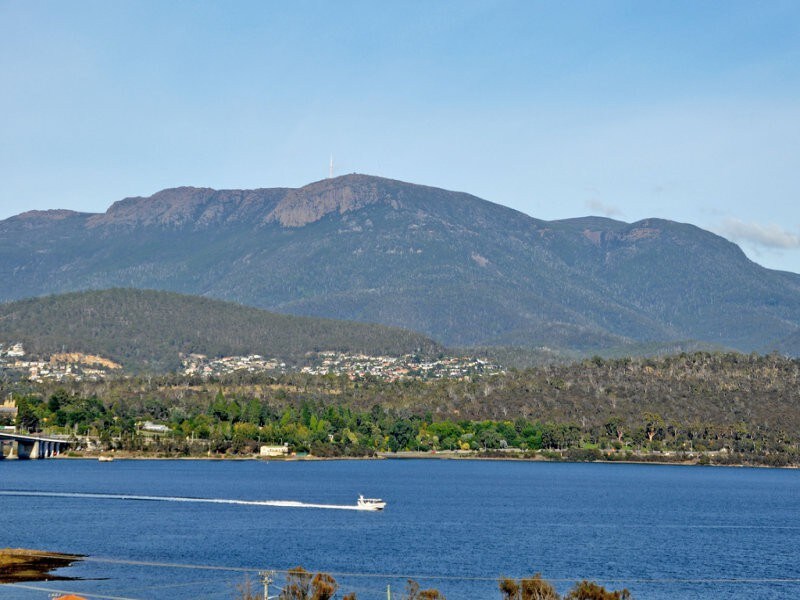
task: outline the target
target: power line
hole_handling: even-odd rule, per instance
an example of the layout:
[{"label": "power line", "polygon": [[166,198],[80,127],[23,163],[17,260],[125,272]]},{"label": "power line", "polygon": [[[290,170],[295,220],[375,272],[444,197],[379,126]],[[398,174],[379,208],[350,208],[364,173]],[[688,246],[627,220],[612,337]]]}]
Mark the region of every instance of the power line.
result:
[{"label": "power line", "polygon": [[[634,583],[650,584],[671,583],[696,583],[700,584],[729,583],[757,584],[762,583],[800,583],[800,577],[729,577],[707,578],[702,577],[670,578],[632,578],[579,576],[570,578],[559,578],[547,577],[548,581],[559,583],[569,583],[584,579],[591,579],[615,584]],[[164,562],[86,556],[78,559],[85,562],[150,567],[253,574],[257,575],[264,572],[263,568]],[[500,576],[495,577],[460,575],[420,574],[372,573],[324,570],[332,576],[356,578],[458,581],[497,582]],[[268,571],[273,574],[287,574],[292,570],[272,568]],[[57,558],[62,555],[37,553],[38,556],[51,556]],[[530,574],[515,578],[519,579],[529,577]]]},{"label": "power line", "polygon": [[203,580],[199,580],[188,582],[165,584],[161,584],[149,586],[139,586],[135,588],[131,588],[134,592],[145,591],[173,588],[187,587],[212,584],[218,582],[215,580],[205,579]]},{"label": "power line", "polygon": [[[137,560],[119,559],[104,557],[91,557],[87,556],[80,559],[85,562],[90,562],[110,564],[116,564],[147,567],[183,569],[247,573],[257,573],[262,569],[249,567],[238,567],[176,563]],[[285,571],[275,570],[279,572],[287,572]]]}]

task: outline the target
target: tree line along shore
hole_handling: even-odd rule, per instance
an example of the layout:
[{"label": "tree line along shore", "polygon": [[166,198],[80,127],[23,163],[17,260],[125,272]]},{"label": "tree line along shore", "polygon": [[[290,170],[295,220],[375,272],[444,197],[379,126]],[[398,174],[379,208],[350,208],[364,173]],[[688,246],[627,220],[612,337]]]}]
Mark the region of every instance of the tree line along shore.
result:
[{"label": "tree line along shore", "polygon": [[[287,445],[291,452],[321,457],[372,456],[382,452],[458,452],[500,457],[532,457],[575,460],[646,460],[783,466],[800,464],[800,362],[775,355],[747,355],[704,352],[646,359],[590,359],[568,365],[552,365],[477,377],[431,381],[382,381],[369,377],[356,380],[340,375],[283,374],[274,376],[237,373],[221,378],[203,379],[176,375],[123,377],[97,382],[39,382],[3,380],[0,395],[15,405],[17,414],[0,416],[4,423],[25,431],[42,431],[98,440],[98,450],[126,452],[144,456],[253,456],[262,445]],[[158,431],[147,431],[142,423],[159,424]]]}]

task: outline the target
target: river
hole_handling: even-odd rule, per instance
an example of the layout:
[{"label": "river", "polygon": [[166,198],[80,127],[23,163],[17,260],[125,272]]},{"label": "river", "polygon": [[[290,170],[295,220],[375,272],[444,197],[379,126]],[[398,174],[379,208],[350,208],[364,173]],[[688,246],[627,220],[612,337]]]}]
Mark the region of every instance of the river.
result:
[{"label": "river", "polygon": [[[499,599],[498,576],[522,577],[539,571],[563,593],[578,579],[587,578],[616,589],[627,587],[638,599],[697,598],[760,599],[800,597],[800,470],[456,460],[379,460],[268,462],[255,461],[119,460],[110,463],[82,460],[0,461],[0,547],[24,547],[87,555],[87,559],[58,573],[80,580],[30,583],[27,587],[0,586],[0,598],[21,599],[47,598],[50,590],[66,590],[108,598],[147,599],[231,599],[247,575],[255,582],[257,569],[276,569],[276,584],[282,583],[282,571],[300,564],[310,570],[333,573],[341,585],[338,598],[353,590],[360,600],[386,598],[387,585],[398,599],[409,576],[444,593],[448,599]],[[360,493],[389,501],[384,512],[347,511]],[[296,506],[292,504],[335,505],[330,508]]]}]

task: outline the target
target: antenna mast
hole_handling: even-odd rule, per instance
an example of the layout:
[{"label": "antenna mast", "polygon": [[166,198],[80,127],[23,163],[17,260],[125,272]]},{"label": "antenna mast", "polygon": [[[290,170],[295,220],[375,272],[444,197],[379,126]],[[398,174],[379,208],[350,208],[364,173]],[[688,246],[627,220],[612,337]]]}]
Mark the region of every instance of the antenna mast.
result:
[{"label": "antenna mast", "polygon": [[334,166],[334,161],[332,153],[330,157],[329,170],[329,178],[333,178]]}]

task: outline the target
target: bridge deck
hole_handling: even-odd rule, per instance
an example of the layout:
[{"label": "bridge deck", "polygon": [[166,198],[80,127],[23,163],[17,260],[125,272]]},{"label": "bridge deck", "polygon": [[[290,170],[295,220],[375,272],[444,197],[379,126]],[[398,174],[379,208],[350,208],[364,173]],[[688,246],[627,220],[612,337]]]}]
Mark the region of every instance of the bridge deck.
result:
[{"label": "bridge deck", "polygon": [[28,442],[45,442],[66,443],[70,443],[68,438],[64,437],[54,437],[34,436],[22,434],[4,432],[0,432],[0,439]]}]

